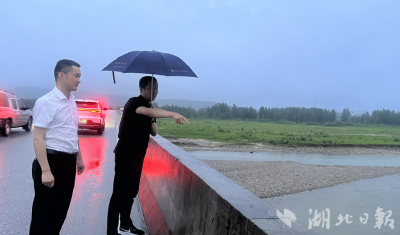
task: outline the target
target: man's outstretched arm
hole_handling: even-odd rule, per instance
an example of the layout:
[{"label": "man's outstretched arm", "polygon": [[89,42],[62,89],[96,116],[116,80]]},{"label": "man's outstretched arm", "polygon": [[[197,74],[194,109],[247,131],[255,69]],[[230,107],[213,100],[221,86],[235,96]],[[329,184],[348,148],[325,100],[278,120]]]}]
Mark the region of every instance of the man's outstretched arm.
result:
[{"label": "man's outstretched arm", "polygon": [[179,114],[174,112],[166,111],[161,109],[155,108],[149,108],[141,106],[142,107],[140,107],[136,109],[136,113],[139,114],[148,116],[152,118],[173,118],[176,122],[178,124],[183,124],[185,121],[188,125],[190,123],[186,118]]}]

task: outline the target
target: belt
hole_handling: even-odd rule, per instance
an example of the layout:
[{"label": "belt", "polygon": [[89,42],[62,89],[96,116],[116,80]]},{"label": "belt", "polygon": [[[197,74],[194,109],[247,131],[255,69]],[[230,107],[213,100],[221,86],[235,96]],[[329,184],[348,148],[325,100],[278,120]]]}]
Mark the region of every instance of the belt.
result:
[{"label": "belt", "polygon": [[78,154],[76,153],[69,153],[55,150],[51,149],[47,149],[46,147],[46,153],[51,154],[58,154],[67,155],[71,155],[75,156]]}]

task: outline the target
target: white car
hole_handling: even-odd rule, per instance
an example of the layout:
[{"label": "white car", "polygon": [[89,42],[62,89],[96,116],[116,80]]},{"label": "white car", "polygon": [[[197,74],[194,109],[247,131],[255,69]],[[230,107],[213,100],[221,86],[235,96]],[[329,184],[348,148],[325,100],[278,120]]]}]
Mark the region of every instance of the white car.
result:
[{"label": "white car", "polygon": [[77,105],[79,121],[78,128],[81,129],[97,130],[97,134],[102,135],[105,129],[105,115],[104,111],[108,109],[107,108],[103,108],[99,101],[82,99],[75,99]]},{"label": "white car", "polygon": [[4,90],[0,90],[0,130],[1,134],[5,136],[9,136],[11,128],[22,127],[27,131],[31,131],[32,127],[32,118],[33,114],[29,107],[26,107],[20,99],[12,93]]}]

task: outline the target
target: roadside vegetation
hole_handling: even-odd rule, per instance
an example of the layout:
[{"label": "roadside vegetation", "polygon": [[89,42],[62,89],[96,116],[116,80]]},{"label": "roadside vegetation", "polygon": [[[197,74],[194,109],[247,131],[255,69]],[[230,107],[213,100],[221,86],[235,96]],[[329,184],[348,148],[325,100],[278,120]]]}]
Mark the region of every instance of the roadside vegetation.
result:
[{"label": "roadside vegetation", "polygon": [[284,121],[278,122],[269,122],[251,121],[206,119],[192,118],[189,125],[176,125],[172,119],[161,119],[157,120],[160,135],[164,137],[190,138],[193,139],[203,139],[232,144],[241,144],[256,143],[286,146],[380,146],[400,146],[400,126],[394,125],[387,125],[348,123],[335,122],[331,123],[296,123]]},{"label": "roadside vegetation", "polygon": [[[400,125],[400,113],[389,109],[375,110],[372,113],[366,112],[362,114],[352,114],[348,108],[345,108],[341,113],[334,110],[330,110],[318,108],[293,107],[279,108],[275,108],[261,107],[257,110],[251,107],[239,107],[235,105],[231,106],[225,103],[219,103],[211,107],[202,108],[197,111],[190,107],[184,107],[165,105],[160,108],[170,111],[177,112],[188,118],[198,118],[203,119],[205,118],[221,120],[245,120],[265,122],[280,122],[284,121],[298,123],[305,123],[309,122],[322,123],[328,123],[337,122],[361,124],[375,124],[396,125]],[[157,107],[156,102],[153,107]]]}]

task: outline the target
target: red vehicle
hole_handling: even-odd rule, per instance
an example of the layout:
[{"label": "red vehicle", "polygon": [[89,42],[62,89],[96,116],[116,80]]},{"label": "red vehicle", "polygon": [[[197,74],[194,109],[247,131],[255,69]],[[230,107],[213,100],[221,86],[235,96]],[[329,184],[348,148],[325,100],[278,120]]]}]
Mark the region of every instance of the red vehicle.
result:
[{"label": "red vehicle", "polygon": [[105,115],[104,111],[108,109],[107,108],[103,108],[99,101],[91,100],[79,99],[75,99],[77,105],[79,121],[78,128],[81,129],[97,130],[97,134],[102,135],[105,129]]}]

